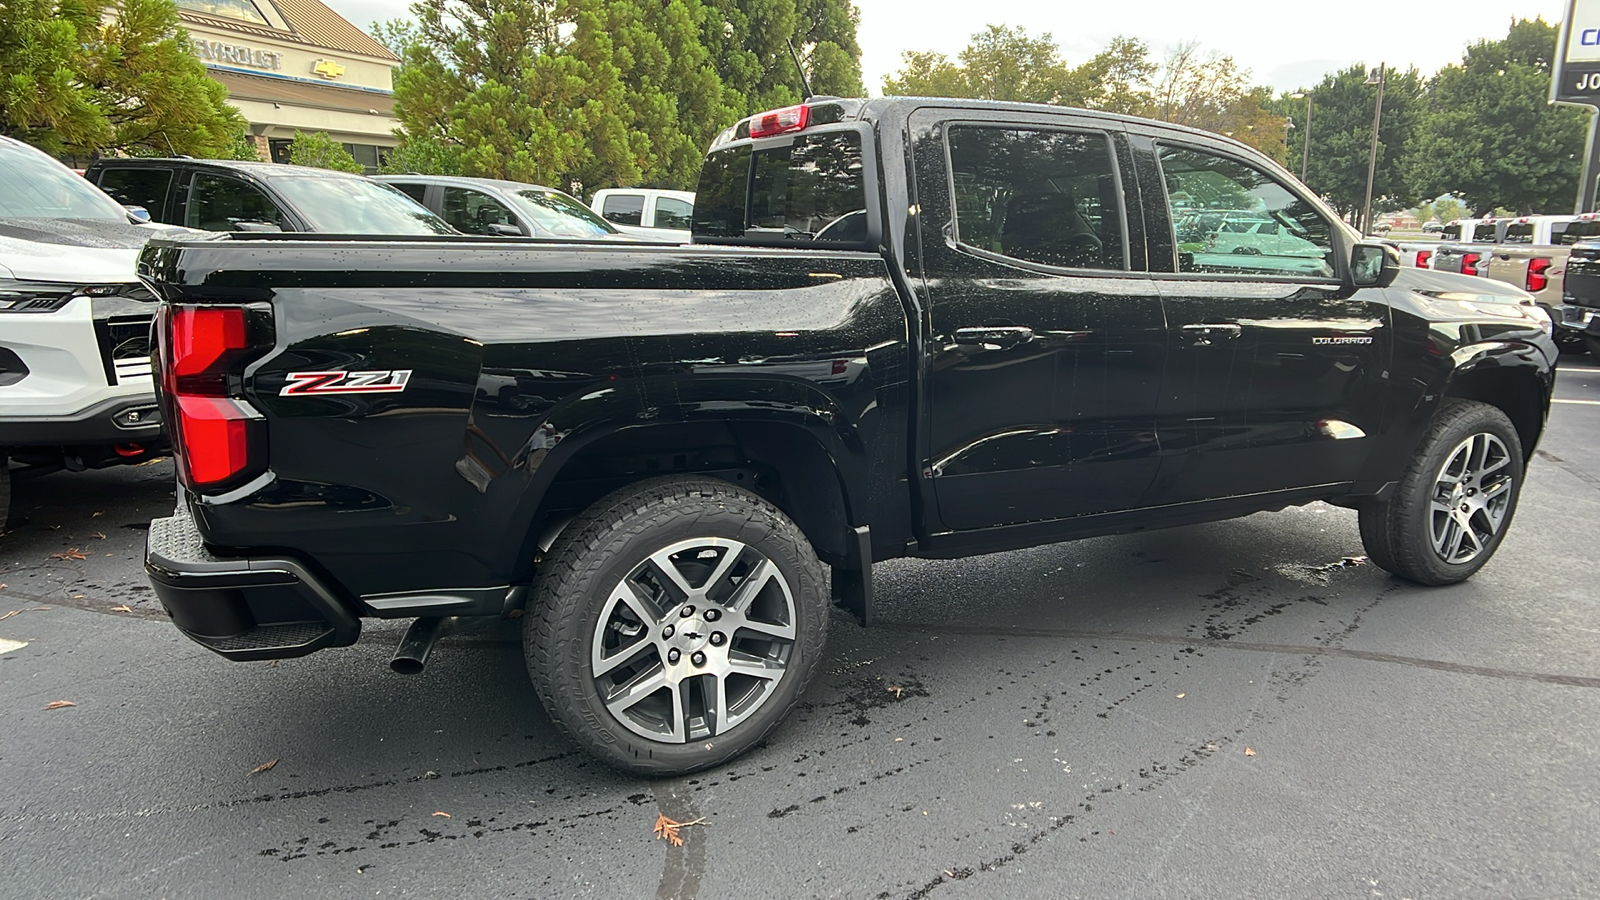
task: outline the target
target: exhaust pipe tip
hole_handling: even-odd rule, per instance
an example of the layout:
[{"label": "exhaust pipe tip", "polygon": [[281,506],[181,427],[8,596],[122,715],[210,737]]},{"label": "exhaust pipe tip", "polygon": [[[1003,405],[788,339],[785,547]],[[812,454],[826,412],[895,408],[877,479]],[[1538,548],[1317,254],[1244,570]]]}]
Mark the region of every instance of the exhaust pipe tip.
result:
[{"label": "exhaust pipe tip", "polygon": [[437,640],[449,631],[449,624],[454,622],[454,617],[420,617],[413,622],[401,639],[390,664],[391,670],[400,675],[417,675],[423,671],[428,657]]}]

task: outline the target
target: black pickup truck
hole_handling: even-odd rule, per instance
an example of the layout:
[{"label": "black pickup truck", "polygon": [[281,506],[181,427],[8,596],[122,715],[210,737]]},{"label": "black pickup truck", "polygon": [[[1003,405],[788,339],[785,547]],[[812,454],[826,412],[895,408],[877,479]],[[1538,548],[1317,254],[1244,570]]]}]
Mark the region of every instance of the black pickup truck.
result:
[{"label": "black pickup truck", "polygon": [[180,506],[151,525],[146,569],[182,632],[231,660],[288,657],[355,642],[363,618],[415,617],[393,665],[416,672],[439,633],[521,614],[531,681],[554,719],[597,757],[638,773],[681,773],[720,763],[751,747],[780,722],[819,668],[831,598],[870,621],[872,563],[903,556],[947,558],[1233,517],[1321,500],[1357,510],[1366,551],[1384,569],[1426,585],[1462,581],[1489,560],[1510,524],[1528,459],[1544,426],[1553,380],[1550,325],[1514,287],[1400,267],[1392,248],[1365,242],[1289,175],[1257,152],[1219,136],[1142,120],[1050,107],[951,101],[821,99],[743,120],[714,141],[701,172],[691,245],[652,246],[459,239],[322,239],[272,234],[147,248],[140,272],[160,295],[158,376],[180,463]]}]

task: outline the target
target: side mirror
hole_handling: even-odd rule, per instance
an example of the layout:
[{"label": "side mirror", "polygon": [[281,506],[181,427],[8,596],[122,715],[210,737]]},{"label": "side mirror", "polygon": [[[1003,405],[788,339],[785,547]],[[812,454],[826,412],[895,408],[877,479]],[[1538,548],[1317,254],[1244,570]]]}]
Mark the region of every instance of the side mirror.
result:
[{"label": "side mirror", "polygon": [[233,222],[233,229],[240,232],[255,233],[278,233],[283,230],[279,225],[267,222],[244,220]]},{"label": "side mirror", "polygon": [[494,236],[498,236],[519,237],[523,236],[521,231],[517,226],[501,223],[489,223],[484,225],[485,233]]},{"label": "side mirror", "polygon": [[1387,244],[1374,242],[1360,242],[1353,247],[1349,270],[1349,280],[1355,288],[1374,287],[1387,287],[1393,282],[1401,270],[1398,249]]},{"label": "side mirror", "polygon": [[123,208],[127,211],[129,218],[136,223],[141,224],[151,222],[151,216],[148,210],[142,206],[130,204],[123,204]]}]

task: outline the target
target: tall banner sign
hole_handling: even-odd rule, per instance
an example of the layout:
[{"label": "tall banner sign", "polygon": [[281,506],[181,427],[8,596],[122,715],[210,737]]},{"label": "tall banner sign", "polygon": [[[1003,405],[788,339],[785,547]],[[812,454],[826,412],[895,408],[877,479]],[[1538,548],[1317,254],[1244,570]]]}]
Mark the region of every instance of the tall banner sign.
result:
[{"label": "tall banner sign", "polygon": [[1550,102],[1555,103],[1600,107],[1600,0],[1568,0],[1560,32],[1551,87]]}]

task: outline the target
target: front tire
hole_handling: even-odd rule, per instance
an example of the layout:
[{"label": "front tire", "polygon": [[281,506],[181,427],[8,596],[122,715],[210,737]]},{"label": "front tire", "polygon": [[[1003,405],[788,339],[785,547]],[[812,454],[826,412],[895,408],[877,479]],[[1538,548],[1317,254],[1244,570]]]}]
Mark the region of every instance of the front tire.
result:
[{"label": "front tire", "polygon": [[1518,434],[1501,410],[1480,402],[1446,399],[1396,489],[1387,500],[1370,502],[1359,510],[1360,531],[1367,554],[1376,565],[1396,575],[1421,584],[1433,586],[1459,583],[1472,575],[1491,558],[1511,524],[1526,467]]},{"label": "front tire", "polygon": [[544,564],[524,625],[524,649],[531,678],[548,713],[578,744],[613,766],[646,776],[684,774],[720,764],[750,749],[781,722],[817,671],[827,631],[828,604],[823,569],[805,536],[783,513],[761,498],[722,480],[699,477],[671,477],[638,482],[602,498],[563,531]]}]

